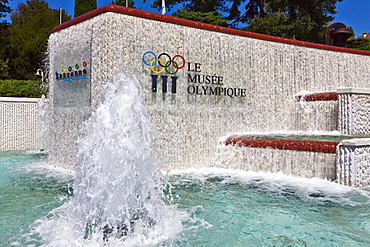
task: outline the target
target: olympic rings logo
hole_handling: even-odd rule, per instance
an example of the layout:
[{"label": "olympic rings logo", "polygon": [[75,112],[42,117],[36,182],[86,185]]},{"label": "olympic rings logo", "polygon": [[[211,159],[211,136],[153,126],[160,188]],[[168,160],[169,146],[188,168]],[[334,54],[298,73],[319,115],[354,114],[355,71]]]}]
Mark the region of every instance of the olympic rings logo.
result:
[{"label": "olympic rings logo", "polygon": [[[145,65],[149,66],[152,72],[158,74],[163,73],[161,72],[165,71],[169,74],[173,75],[177,73],[179,69],[181,69],[185,67],[186,62],[183,56],[179,55],[176,55],[171,58],[170,54],[165,53],[161,53],[158,57],[154,52],[150,51],[146,51],[142,56],[142,60]],[[156,70],[155,66],[157,63],[157,61],[159,66],[159,70]],[[171,64],[174,68],[172,71],[170,70]],[[179,66],[179,60],[181,60]],[[152,57],[150,58],[148,60],[148,57]]]}]

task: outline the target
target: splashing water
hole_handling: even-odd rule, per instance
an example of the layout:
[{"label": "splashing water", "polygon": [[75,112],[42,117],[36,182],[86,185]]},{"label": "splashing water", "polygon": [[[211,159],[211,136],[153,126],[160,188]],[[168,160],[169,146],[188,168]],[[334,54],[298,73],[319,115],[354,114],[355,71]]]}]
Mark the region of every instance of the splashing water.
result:
[{"label": "splashing water", "polygon": [[164,201],[163,186],[161,181],[160,170],[154,164],[152,152],[151,131],[151,125],[144,106],[140,85],[136,77],[118,73],[113,84],[108,82],[103,89],[101,102],[86,124],[83,137],[78,140],[78,164],[76,168],[76,176],[74,184],[74,197],[67,203],[50,213],[48,217],[35,223],[34,231],[39,233],[46,244],[53,246],[61,246],[82,245],[95,246],[124,244],[129,246],[158,244],[162,241],[170,239],[182,230],[182,225],[181,214],[173,205],[167,205]]}]

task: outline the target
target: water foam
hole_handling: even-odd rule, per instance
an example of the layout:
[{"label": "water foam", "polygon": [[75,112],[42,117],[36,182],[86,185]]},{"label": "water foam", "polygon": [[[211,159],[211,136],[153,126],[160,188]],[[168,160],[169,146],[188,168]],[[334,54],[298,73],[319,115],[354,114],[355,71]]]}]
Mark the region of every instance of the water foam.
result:
[{"label": "water foam", "polygon": [[370,191],[353,188],[318,178],[305,178],[286,175],[282,173],[260,172],[254,172],[242,170],[234,170],[219,168],[203,168],[201,169],[191,169],[172,171],[170,175],[175,176],[179,176],[176,182],[180,184],[189,181],[200,183],[204,183],[215,178],[222,184],[233,184],[237,183],[243,186],[250,186],[260,188],[258,189],[269,191],[277,195],[290,196],[294,196],[303,201],[310,203],[323,205],[332,203],[351,206],[366,205],[370,204]]},{"label": "water foam", "polygon": [[140,85],[135,76],[128,76],[123,73],[118,73],[113,83],[108,83],[104,86],[101,101],[97,108],[85,125],[83,136],[78,141],[78,163],[76,167],[76,176],[73,189],[74,196],[69,202],[54,210],[45,218],[38,220],[32,227],[32,233],[38,233],[42,238],[43,243],[49,246],[100,246],[104,244],[108,246],[126,245],[131,246],[148,246],[157,244],[163,241],[168,241],[182,231],[182,218],[186,217],[185,213],[180,213],[175,207],[164,202],[163,184],[161,174],[153,160],[151,134],[151,125],[144,106]]}]

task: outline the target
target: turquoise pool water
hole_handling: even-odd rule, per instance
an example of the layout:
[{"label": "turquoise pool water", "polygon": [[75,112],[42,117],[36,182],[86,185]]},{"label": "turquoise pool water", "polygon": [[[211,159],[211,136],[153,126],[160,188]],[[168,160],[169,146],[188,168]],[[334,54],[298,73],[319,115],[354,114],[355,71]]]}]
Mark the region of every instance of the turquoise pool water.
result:
[{"label": "turquoise pool water", "polygon": [[[166,202],[176,204],[179,213],[187,212],[188,217],[183,219],[183,231],[167,240],[154,244],[143,242],[141,246],[312,246],[370,246],[370,193],[366,190],[353,189],[318,179],[307,179],[290,177],[280,174],[254,173],[221,169],[199,169],[171,173],[165,177],[168,181]],[[38,221],[45,221],[49,212],[67,202],[72,194],[73,174],[66,171],[48,168],[42,154],[18,152],[0,152],[0,197],[1,202],[0,221],[2,229],[0,234],[1,246],[49,246],[34,229]],[[67,245],[59,246],[85,246],[83,245],[72,245],[73,239],[66,239]],[[108,241],[105,246],[117,246],[117,240],[114,245]],[[103,246],[103,241],[93,246]],[[118,242],[124,247],[126,241]]]},{"label": "turquoise pool water", "polygon": [[[68,198],[69,192],[69,186],[72,184],[74,176],[60,173],[56,170],[48,169],[46,165],[46,156],[42,154],[38,153],[22,151],[8,151],[4,152],[0,152],[0,221],[1,228],[0,239],[0,246],[7,246],[18,245],[23,246],[26,242],[30,224],[39,218],[46,215],[51,210],[61,205]],[[26,243],[31,245],[33,241]]]},{"label": "turquoise pool water", "polygon": [[181,209],[189,210],[196,206],[195,215],[211,225],[204,228],[191,230],[184,235],[185,240],[179,242],[177,246],[370,246],[370,224],[368,220],[370,215],[369,192],[361,190],[355,190],[317,179],[306,179],[289,177],[280,174],[250,173],[241,171],[219,170],[208,169],[179,174],[171,178],[173,187],[172,191],[175,195],[179,195],[177,203]]}]

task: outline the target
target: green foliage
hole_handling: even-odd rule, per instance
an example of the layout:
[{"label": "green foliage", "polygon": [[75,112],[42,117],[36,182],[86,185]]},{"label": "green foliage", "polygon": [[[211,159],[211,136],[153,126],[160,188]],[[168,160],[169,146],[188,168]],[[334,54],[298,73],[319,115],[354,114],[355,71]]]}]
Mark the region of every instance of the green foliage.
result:
[{"label": "green foliage", "polygon": [[356,38],[352,37],[351,38],[347,40],[347,47],[350,48],[354,49],[365,50],[370,51],[370,39],[365,37],[360,37]]},{"label": "green foliage", "polygon": [[[59,23],[59,10],[49,8],[49,6],[47,2],[43,0],[31,0],[24,3],[19,3],[15,11],[12,13],[11,18],[12,22],[9,28],[9,38],[11,45],[10,54],[8,58],[10,62],[9,67],[9,73],[13,79],[37,79],[34,75],[37,69],[42,67],[46,51],[48,38],[53,27],[57,26]],[[64,11],[62,17],[63,21],[69,20],[70,16]]]},{"label": "green foliage", "polygon": [[43,84],[40,80],[0,80],[0,97],[17,97],[36,98],[40,98],[43,94],[46,95],[47,91]]},{"label": "green foliage", "polygon": [[[208,0],[193,0],[189,1],[185,0],[166,0],[166,8],[169,10],[175,6],[181,3],[183,4],[183,7],[175,12],[173,15],[174,16],[185,19],[197,21],[210,24],[222,26],[229,26],[226,18],[222,16],[221,12],[225,12],[227,10],[226,3],[227,0],[214,0],[216,1]],[[155,0],[151,6],[157,8],[159,11],[162,6],[162,0]]]},{"label": "green foliage", "polygon": [[9,57],[10,48],[9,29],[9,24],[5,22],[1,22],[0,25],[0,60],[6,61]]},{"label": "green foliage", "polygon": [[[299,40],[319,43],[323,43],[325,30],[329,23],[334,20],[335,9],[337,3],[344,0],[217,0],[213,1],[209,0],[166,0],[166,6],[169,10],[182,4],[182,9],[176,12],[174,16],[219,25],[225,26],[228,20],[229,26],[235,27],[239,27],[244,24],[246,25],[243,29],[254,32],[262,33],[281,37],[294,38]],[[155,0],[151,6],[160,10],[162,0]],[[211,13],[207,16],[199,13]]]},{"label": "green foliage", "polygon": [[282,37],[293,38],[300,40],[318,43],[324,43],[324,32],[329,23],[334,20],[333,15],[337,13],[335,10],[337,3],[343,0],[266,0],[264,3],[264,17],[256,16],[245,21],[248,25],[245,30],[278,36]]},{"label": "green foliage", "polygon": [[259,17],[264,18],[265,16],[265,7],[264,0],[251,0],[246,4],[244,13],[242,13],[239,9],[240,5],[246,1],[244,0],[235,0],[231,1],[233,2],[229,12],[228,20],[233,20],[233,26],[237,25],[237,23],[242,22],[246,22],[250,19],[255,19],[253,18]]},{"label": "green foliage", "polygon": [[7,7],[8,1],[9,0],[0,0],[0,19],[6,16],[6,13],[10,13],[12,10],[8,5]]},{"label": "green foliage", "polygon": [[[115,5],[124,6],[126,7],[126,0],[113,0],[111,4]],[[134,4],[136,3],[132,0],[127,0],[128,5],[127,7],[131,8],[135,8]]]},{"label": "green foliage", "polygon": [[[188,11],[200,12],[204,13],[213,12],[215,11],[222,12],[227,10],[226,3],[226,2],[230,0],[166,0],[166,7],[169,11],[174,7],[180,4],[182,4],[182,8]],[[159,11],[162,6],[162,0],[155,0],[151,6],[151,7],[156,8],[157,8]]]},{"label": "green foliage", "polygon": [[0,80],[5,79],[9,79],[10,77],[8,72],[9,66],[8,67],[9,60],[4,60],[0,59]]},{"label": "green foliage", "polygon": [[77,17],[93,10],[97,8],[97,1],[95,0],[75,0],[74,11],[74,17]]},{"label": "green foliage", "polygon": [[[9,75],[8,76],[9,62],[8,64],[9,58],[10,41],[9,38],[9,25],[10,24],[5,21],[1,21],[3,22],[0,22],[0,79],[7,79]],[[0,18],[5,17],[7,13],[11,11],[10,7],[5,6],[8,2],[7,0],[0,0]]]},{"label": "green foliage", "polygon": [[211,24],[221,26],[228,26],[228,20],[224,19],[220,13],[216,11],[204,13],[202,12],[188,11],[184,9],[183,9],[176,11],[173,16],[174,16],[185,19],[197,21],[199,22]]},{"label": "green foliage", "polygon": [[[309,17],[302,17],[301,19],[294,21],[280,13],[276,13],[273,15],[269,15],[264,18],[257,18],[250,21],[248,26],[242,29],[248,31],[266,34],[269,35],[292,39],[304,40],[308,41],[312,38],[311,34],[317,25],[310,21]],[[323,32],[319,37],[323,39]]]}]

